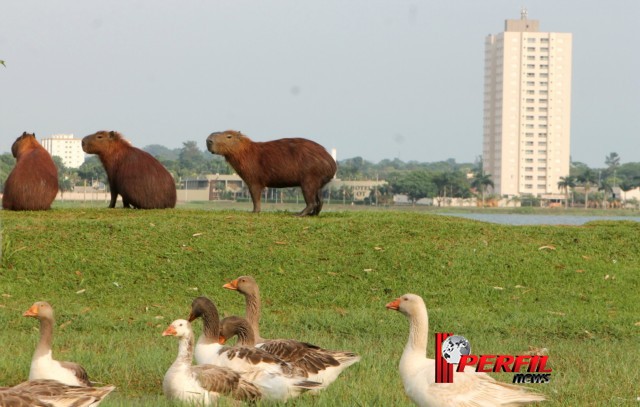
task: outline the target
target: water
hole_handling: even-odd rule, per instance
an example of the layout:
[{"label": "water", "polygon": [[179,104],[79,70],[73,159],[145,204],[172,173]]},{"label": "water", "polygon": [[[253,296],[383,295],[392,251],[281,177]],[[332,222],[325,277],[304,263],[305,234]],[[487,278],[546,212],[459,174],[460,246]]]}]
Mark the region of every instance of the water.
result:
[{"label": "water", "polygon": [[640,216],[588,216],[548,215],[526,214],[501,214],[479,213],[448,213],[440,215],[461,217],[491,223],[514,225],[582,225],[588,222],[595,221],[613,221],[622,220],[640,222]]}]

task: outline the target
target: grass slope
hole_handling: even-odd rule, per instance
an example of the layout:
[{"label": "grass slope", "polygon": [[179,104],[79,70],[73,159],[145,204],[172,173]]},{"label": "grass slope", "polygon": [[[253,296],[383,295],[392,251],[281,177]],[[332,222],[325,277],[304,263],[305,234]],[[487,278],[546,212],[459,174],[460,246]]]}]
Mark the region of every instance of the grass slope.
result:
[{"label": "grass slope", "polygon": [[[174,319],[187,317],[192,298],[205,294],[215,301],[223,315],[244,314],[243,297],[220,286],[238,275],[254,275],[261,285],[264,306],[262,328],[265,336],[300,338],[329,348],[354,350],[362,355],[362,361],[347,370],[335,384],[318,396],[304,395],[294,403],[298,406],[372,405],[409,406],[396,368],[408,334],[408,323],[401,314],[385,310],[385,303],[408,291],[424,296],[430,313],[430,340],[437,330],[467,336],[475,354],[522,354],[532,347],[547,347],[553,372],[551,383],[533,386],[550,397],[549,406],[618,405],[636,402],[640,380],[638,341],[640,330],[640,243],[640,224],[633,222],[598,222],[579,227],[542,226],[510,227],[416,212],[327,212],[316,218],[298,218],[283,212],[253,214],[240,211],[208,211],[187,209],[153,211],[64,208],[40,213],[2,212],[2,267],[0,271],[0,342],[0,384],[11,385],[27,379],[31,356],[38,338],[36,321],[20,316],[35,300],[51,301],[57,315],[53,357],[76,361],[85,366],[94,380],[119,386],[103,406],[171,406],[162,396],[161,384],[164,373],[176,356],[176,339],[161,337],[162,330]],[[498,380],[511,381],[511,374],[497,374]],[[433,342],[429,343],[428,356],[433,357]]]}]

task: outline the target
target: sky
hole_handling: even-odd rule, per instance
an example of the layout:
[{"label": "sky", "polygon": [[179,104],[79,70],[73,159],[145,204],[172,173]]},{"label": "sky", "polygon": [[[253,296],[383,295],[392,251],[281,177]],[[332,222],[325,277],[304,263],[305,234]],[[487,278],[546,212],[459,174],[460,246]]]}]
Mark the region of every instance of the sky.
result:
[{"label": "sky", "polygon": [[527,8],[529,19],[540,20],[540,31],[573,32],[573,63],[571,159],[601,168],[608,153],[617,152],[623,162],[640,162],[640,57],[637,30],[639,0],[454,0],[450,1],[384,0],[209,0],[205,1],[131,0],[89,1],[76,0],[0,1],[0,57],[7,65],[0,68],[0,152],[9,152],[12,142],[25,131],[34,132],[39,139],[55,134],[73,134],[78,138],[102,130],[118,130],[138,148],[157,143],[174,149],[195,140],[203,151],[210,132],[237,129],[257,142],[286,137],[306,137],[337,151],[337,160],[360,157],[376,163],[383,159],[428,162],[454,159],[458,162],[473,162],[482,152],[484,41],[487,35],[502,32],[505,19],[519,19],[522,6]]}]

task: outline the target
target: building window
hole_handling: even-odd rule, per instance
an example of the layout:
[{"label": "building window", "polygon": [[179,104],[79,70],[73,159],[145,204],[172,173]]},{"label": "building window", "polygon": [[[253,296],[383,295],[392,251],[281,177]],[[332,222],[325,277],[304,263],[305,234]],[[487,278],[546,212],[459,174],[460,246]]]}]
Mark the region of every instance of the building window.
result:
[{"label": "building window", "polygon": [[547,112],[548,110],[548,108],[546,107],[539,107],[538,111],[541,112]]},{"label": "building window", "polygon": [[548,99],[544,98],[542,98],[538,100],[540,104],[541,103],[547,103],[548,101]]},{"label": "building window", "polygon": [[541,78],[548,78],[548,73],[540,73],[539,76]]},{"label": "building window", "polygon": [[528,86],[535,86],[535,82],[533,81],[527,81],[526,84]]},{"label": "building window", "polygon": [[533,144],[533,141],[528,141],[524,144],[527,146],[533,146],[534,142]]},{"label": "building window", "polygon": [[534,47],[527,47],[527,51],[530,52],[535,52],[536,50],[536,48]]},{"label": "building window", "polygon": [[543,43],[549,43],[549,38],[542,38],[539,40]]},{"label": "building window", "polygon": [[533,159],[531,158],[526,158],[525,161],[525,163],[533,163]]},{"label": "building window", "polygon": [[546,129],[548,127],[547,124],[539,124],[539,125],[538,127],[542,129],[542,128]]},{"label": "building window", "polygon": [[529,37],[528,39],[527,37],[527,42],[530,43],[534,43],[536,42],[536,38],[534,37]]},{"label": "building window", "polygon": [[525,184],[525,189],[532,189],[533,187],[533,185],[531,184]]},{"label": "building window", "polygon": [[541,64],[540,67],[542,69],[548,69],[548,64]]},{"label": "building window", "polygon": [[526,67],[529,69],[535,69],[535,64],[528,64]]},{"label": "building window", "polygon": [[546,180],[546,176],[539,176],[537,177],[538,181],[544,181]]},{"label": "building window", "polygon": [[539,141],[538,144],[538,146],[546,146],[547,144],[547,142],[545,141]]},{"label": "building window", "polygon": [[533,176],[529,175],[527,176],[525,176],[525,180],[527,181],[531,181],[533,180]]},{"label": "building window", "polygon": [[539,84],[541,86],[548,86],[548,82],[546,81],[540,81]]},{"label": "building window", "polygon": [[525,133],[525,136],[528,137],[533,137],[534,135],[533,133],[529,132]]},{"label": "building window", "polygon": [[528,57],[527,55],[527,60],[535,60],[535,56],[531,55],[529,55]]},{"label": "building window", "polygon": [[533,167],[525,167],[525,171],[527,172],[531,172],[533,171]]},{"label": "building window", "polygon": [[532,73],[530,72],[525,75],[529,78],[531,78],[535,77],[535,73]]},{"label": "building window", "polygon": [[529,112],[530,112],[534,111],[534,107],[526,107],[526,111]]},{"label": "building window", "polygon": [[547,47],[542,47],[540,50],[543,52],[548,52],[549,50],[549,48]]},{"label": "building window", "polygon": [[525,102],[529,103],[533,103],[536,101],[533,99],[529,98],[525,100],[527,101]]},{"label": "building window", "polygon": [[534,120],[534,116],[528,115],[527,117],[526,115],[526,120]]},{"label": "building window", "polygon": [[528,90],[527,89],[526,94],[532,95],[535,94],[535,91],[533,90]]},{"label": "building window", "polygon": [[537,187],[539,189],[545,189],[546,185],[544,184],[538,184]]},{"label": "building window", "polygon": [[525,154],[530,155],[532,155],[534,151],[532,150],[525,150]]}]

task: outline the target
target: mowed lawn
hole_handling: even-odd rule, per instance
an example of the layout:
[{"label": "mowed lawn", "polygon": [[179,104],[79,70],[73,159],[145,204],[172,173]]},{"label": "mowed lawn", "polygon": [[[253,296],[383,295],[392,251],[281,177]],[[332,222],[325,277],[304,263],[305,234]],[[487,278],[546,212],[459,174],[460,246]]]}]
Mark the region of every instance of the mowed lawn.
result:
[{"label": "mowed lawn", "polygon": [[[172,320],[188,316],[191,299],[202,294],[212,298],[223,315],[244,314],[244,300],[239,294],[221,288],[223,284],[240,275],[253,275],[260,285],[263,299],[262,334],[269,337],[296,338],[330,348],[358,351],[362,361],[346,370],[332,386],[318,396],[304,395],[289,404],[300,406],[411,406],[404,394],[397,366],[408,335],[408,322],[400,313],[385,310],[386,303],[409,291],[424,297],[430,314],[430,339],[435,332],[452,332],[469,338],[474,354],[524,354],[532,348],[547,348],[552,375],[549,383],[530,386],[550,397],[547,406],[636,405],[640,390],[640,224],[633,222],[596,222],[578,227],[556,226],[502,226],[425,213],[388,211],[327,211],[314,218],[297,218],[290,212],[249,213],[242,210],[211,211],[194,209],[152,210],[148,211],[98,208],[59,208],[39,213],[2,212],[2,261],[0,271],[0,385],[12,385],[27,379],[32,354],[38,339],[37,320],[20,316],[34,301],[47,300],[55,307],[57,320],[53,348],[54,358],[82,363],[93,380],[118,386],[103,406],[169,406],[162,395],[162,377],[176,356],[177,340],[160,335]],[[512,373],[495,374],[496,379],[511,383]],[[427,355],[433,358],[434,344],[430,340]]]}]

